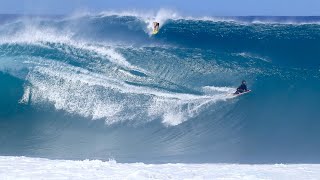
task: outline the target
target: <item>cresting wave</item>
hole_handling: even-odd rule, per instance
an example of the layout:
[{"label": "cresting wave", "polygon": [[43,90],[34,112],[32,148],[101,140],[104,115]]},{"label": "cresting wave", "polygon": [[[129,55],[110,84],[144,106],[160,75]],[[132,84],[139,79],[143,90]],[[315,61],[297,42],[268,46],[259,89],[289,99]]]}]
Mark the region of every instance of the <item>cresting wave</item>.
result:
[{"label": "cresting wave", "polygon": [[[57,57],[64,56],[62,62],[58,62],[49,57],[37,56],[28,56],[26,60],[21,60],[22,68],[26,68],[30,69],[25,79],[28,83],[25,88],[24,94],[20,102],[35,104],[50,102],[54,105],[56,109],[78,114],[95,119],[105,119],[108,124],[134,119],[144,119],[148,121],[160,117],[166,125],[177,125],[191,117],[197,115],[205,105],[218,101],[233,97],[229,94],[235,89],[231,88],[225,88],[221,89],[215,93],[206,94],[199,91],[198,94],[188,94],[168,91],[165,83],[162,88],[161,83],[152,73],[133,65],[112,47],[101,44],[96,45],[81,41],[72,40],[72,35],[65,34],[61,37],[56,30],[48,29],[38,29],[34,27],[28,27],[21,32],[9,37],[3,37],[0,41],[2,45],[9,46],[7,49],[11,50],[10,46],[25,46],[35,51],[58,51],[53,54]],[[68,60],[68,56],[77,59],[81,56],[88,56],[84,58],[92,58],[92,62],[80,62],[87,66],[75,66],[63,62]],[[161,87],[156,88],[150,87],[153,83]],[[144,82],[143,86],[137,85]],[[128,117],[127,112],[132,112]],[[150,86],[146,83],[150,81]]]},{"label": "cresting wave", "polygon": [[152,28],[151,24],[155,21],[160,22],[158,23],[163,24],[168,20],[187,20],[200,21],[223,22],[248,23],[258,24],[262,23],[269,24],[295,24],[299,25],[310,24],[320,24],[320,17],[316,16],[256,16],[217,16],[213,17],[207,16],[202,16],[196,17],[183,15],[178,12],[168,9],[161,9],[157,11],[139,11],[135,10],[127,11],[105,11],[97,14],[88,12],[79,12],[75,13],[66,19],[72,18],[71,19],[75,18],[86,17],[108,17],[112,16],[125,17],[135,17],[144,21],[148,24],[148,28]]},{"label": "cresting wave", "polygon": [[[86,13],[69,16],[46,17],[2,15],[0,31],[0,67],[1,97],[0,110],[1,144],[0,155],[17,155],[71,159],[105,159],[114,158],[121,162],[220,162],[270,163],[279,162],[312,163],[320,161],[317,149],[320,145],[316,138],[319,134],[315,127],[319,127],[317,106],[318,107],[320,71],[320,26],[318,17],[235,17],[187,18],[171,11],[162,10],[144,14],[133,12],[104,12],[97,14]],[[231,94],[242,79],[246,79],[253,93],[235,99]],[[150,34],[153,20],[161,23],[160,31],[155,37]]]}]

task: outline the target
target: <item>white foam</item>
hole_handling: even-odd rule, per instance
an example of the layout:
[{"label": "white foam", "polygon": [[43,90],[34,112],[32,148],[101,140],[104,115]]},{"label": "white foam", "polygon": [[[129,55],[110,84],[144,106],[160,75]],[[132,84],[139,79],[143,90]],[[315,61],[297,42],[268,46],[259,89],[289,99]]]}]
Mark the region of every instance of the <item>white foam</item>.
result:
[{"label": "white foam", "polygon": [[99,14],[102,16],[131,16],[139,18],[147,24],[146,31],[149,35],[151,35],[153,28],[153,22],[158,22],[160,25],[159,29],[165,24],[168,19],[178,19],[182,18],[178,13],[172,10],[162,8],[157,11],[145,11],[143,12],[135,10],[127,11],[106,11]]},{"label": "white foam", "polygon": [[208,94],[212,93],[223,92],[228,93],[232,93],[235,89],[236,88],[226,87],[221,87],[209,86],[205,86],[202,88],[204,92]]},{"label": "white foam", "polygon": [[158,22],[160,24],[159,29],[161,29],[161,28],[165,23],[168,19],[176,19],[178,16],[179,18],[178,14],[172,11],[163,9],[160,9],[157,13],[155,17],[150,19],[147,19],[145,20],[148,25],[147,27],[150,33],[151,31],[152,33],[153,27],[153,22]]},{"label": "white foam", "polygon": [[69,32],[63,32],[62,34],[61,29],[59,32],[57,29],[51,28],[44,28],[33,24],[24,25],[27,27],[21,29],[17,32],[13,34],[1,34],[0,39],[0,43],[3,44],[9,43],[12,44],[22,43],[27,44],[44,45],[43,42],[58,43],[65,43],[70,42],[70,40],[73,34]]},{"label": "white foam", "polygon": [[[197,17],[189,16],[183,16],[178,12],[170,9],[166,9],[162,8],[154,12],[153,10],[149,11],[128,10],[124,11],[105,11],[98,14],[103,17],[108,16],[129,16],[136,17],[148,23],[148,25],[152,24],[152,22],[156,21],[160,23],[160,27],[165,22],[170,19],[171,20],[186,20],[205,21],[209,21],[218,22],[222,21],[229,22],[234,22],[236,21],[231,18],[225,17],[219,17],[201,16]],[[86,12],[85,16],[89,15]],[[91,16],[94,16],[94,13],[92,13]]]},{"label": "white foam", "polygon": [[176,98],[168,98],[168,96],[163,97],[159,96],[153,98],[153,103],[149,107],[148,114],[152,116],[162,116],[162,121],[165,125],[169,126],[173,126],[178,125],[200,114],[203,110],[207,108],[211,105],[219,101],[223,101],[232,97],[224,93],[220,93],[213,95],[194,96],[183,94],[176,94]]},{"label": "white foam", "polygon": [[108,100],[110,99],[102,97],[104,96],[93,86],[103,84],[103,80],[105,79],[107,83],[116,83],[106,78],[102,78],[97,75],[87,76],[90,72],[82,69],[66,67],[66,69],[63,64],[53,63],[47,67],[39,66],[35,67],[33,71],[29,72],[27,79],[31,84],[31,86],[26,86],[25,92],[22,99],[23,102],[29,96],[31,87],[31,99],[32,103],[39,103],[48,101],[53,103],[56,109],[61,109],[69,112],[78,114],[95,119],[110,117],[114,117],[121,109],[121,104],[114,102]]},{"label": "white foam", "polygon": [[271,61],[269,58],[263,57],[249,53],[245,52],[240,52],[242,53],[236,53],[236,55],[241,56],[245,58],[251,58],[260,60],[266,62],[270,63]]},{"label": "white foam", "polygon": [[48,43],[55,43],[56,45],[54,48],[59,49],[65,53],[69,53],[67,48],[62,49],[59,45],[65,45],[73,47],[77,49],[89,51],[98,55],[114,64],[127,69],[133,69],[143,71],[137,67],[130,64],[121,54],[117,53],[115,49],[111,47],[107,47],[104,45],[97,43],[94,45],[83,40],[76,40],[78,41],[73,40],[73,33],[66,31],[56,29],[52,28],[43,28],[30,24],[25,28],[18,32],[12,35],[0,35],[0,44],[28,44],[46,47],[47,48],[52,48]]},{"label": "white foam", "polygon": [[74,179],[78,180],[85,179],[130,179],[134,180],[155,179],[163,180],[168,179],[200,179],[198,180],[213,179],[235,180],[242,179],[250,180],[263,179],[279,179],[283,180],[306,179],[318,179],[320,176],[320,164],[280,164],[258,165],[234,164],[155,164],[133,163],[117,163],[116,161],[112,160],[105,162],[98,160],[73,161],[69,160],[53,160],[38,158],[0,156],[0,178],[8,180],[37,179],[57,180],[64,179]]}]

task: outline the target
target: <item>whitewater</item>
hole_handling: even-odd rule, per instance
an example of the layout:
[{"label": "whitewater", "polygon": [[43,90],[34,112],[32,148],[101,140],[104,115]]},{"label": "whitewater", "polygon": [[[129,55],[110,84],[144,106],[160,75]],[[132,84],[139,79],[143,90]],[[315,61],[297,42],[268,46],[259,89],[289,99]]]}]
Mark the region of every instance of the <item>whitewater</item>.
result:
[{"label": "whitewater", "polygon": [[[40,16],[0,15],[0,179],[7,179],[285,179],[315,179],[319,178],[320,146],[319,136],[320,62],[320,17],[194,17],[182,16],[173,11],[161,10],[157,12],[118,12],[82,13],[69,16]],[[252,92],[239,97],[231,95],[244,78]],[[156,35],[151,34],[153,21],[160,22],[160,32]]]},{"label": "whitewater", "polygon": [[294,164],[286,165],[282,164],[268,165],[249,165],[227,164],[150,164],[136,163],[128,164],[124,163],[120,164],[113,160],[103,162],[98,160],[88,161],[90,160],[78,161],[56,160],[42,159],[38,158],[14,157],[0,157],[0,176],[4,179],[51,179],[55,180],[66,179],[178,179],[249,179],[281,179],[285,180],[298,179],[316,179],[320,176],[319,165]]}]

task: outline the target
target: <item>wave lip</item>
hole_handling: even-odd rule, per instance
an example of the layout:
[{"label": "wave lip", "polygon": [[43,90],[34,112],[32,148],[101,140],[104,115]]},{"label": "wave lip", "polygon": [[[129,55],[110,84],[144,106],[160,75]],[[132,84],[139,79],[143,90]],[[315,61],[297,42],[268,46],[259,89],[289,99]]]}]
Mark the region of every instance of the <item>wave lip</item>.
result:
[{"label": "wave lip", "polygon": [[[160,22],[160,26],[168,20],[183,20],[200,21],[223,22],[245,23],[254,24],[294,24],[298,25],[311,24],[320,24],[320,16],[186,16],[182,15],[178,12],[168,9],[161,9],[157,11],[142,12],[140,11],[105,11],[95,15],[102,17],[111,16],[118,16],[120,17],[129,16],[138,18],[144,21],[149,25],[152,25],[152,22],[155,21]],[[91,16],[95,16],[93,13]],[[88,16],[87,12],[85,15]]]}]

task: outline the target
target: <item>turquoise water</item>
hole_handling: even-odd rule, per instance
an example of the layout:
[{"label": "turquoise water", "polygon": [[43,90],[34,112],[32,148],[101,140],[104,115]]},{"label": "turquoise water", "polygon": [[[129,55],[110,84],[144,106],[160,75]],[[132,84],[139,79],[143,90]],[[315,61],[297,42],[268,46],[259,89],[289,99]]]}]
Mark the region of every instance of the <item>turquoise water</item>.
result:
[{"label": "turquoise water", "polygon": [[[320,17],[237,17],[204,19],[188,18],[160,18],[161,22],[160,32],[155,36],[150,36],[152,19],[140,16],[100,15],[46,17],[1,15],[0,40],[0,155],[28,156],[58,159],[115,159],[120,162],[174,163],[178,162],[193,163],[319,163],[320,142],[319,138],[320,60]],[[237,98],[230,97],[243,78],[247,80],[251,93]]]}]

